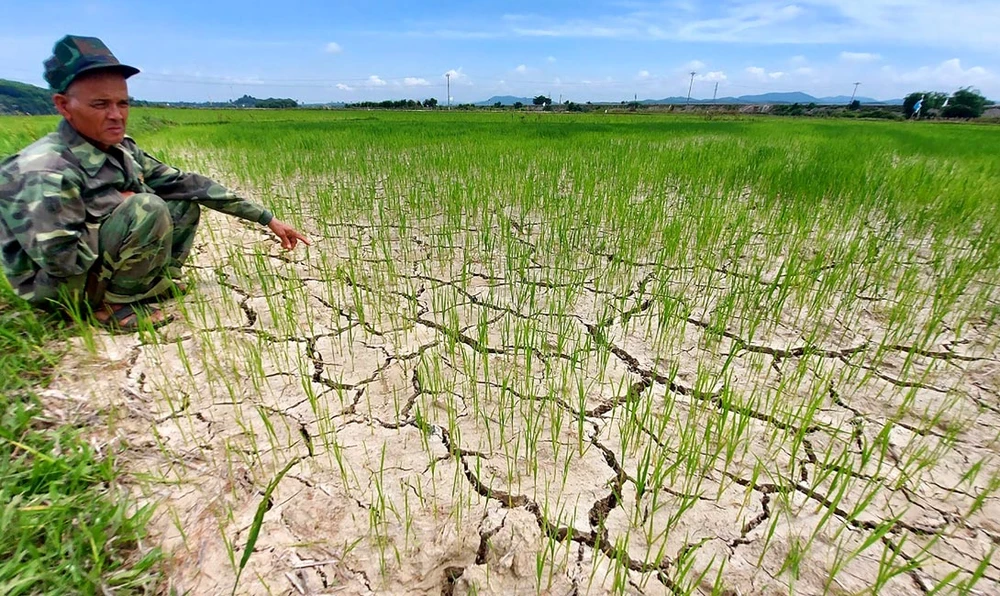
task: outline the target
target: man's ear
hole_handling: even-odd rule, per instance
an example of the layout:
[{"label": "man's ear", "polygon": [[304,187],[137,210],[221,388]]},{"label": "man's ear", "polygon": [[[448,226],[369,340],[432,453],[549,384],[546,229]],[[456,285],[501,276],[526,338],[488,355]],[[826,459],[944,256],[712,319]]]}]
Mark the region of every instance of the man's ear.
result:
[{"label": "man's ear", "polygon": [[53,103],[58,112],[65,118],[70,119],[68,106],[70,99],[67,95],[60,93],[52,95]]}]

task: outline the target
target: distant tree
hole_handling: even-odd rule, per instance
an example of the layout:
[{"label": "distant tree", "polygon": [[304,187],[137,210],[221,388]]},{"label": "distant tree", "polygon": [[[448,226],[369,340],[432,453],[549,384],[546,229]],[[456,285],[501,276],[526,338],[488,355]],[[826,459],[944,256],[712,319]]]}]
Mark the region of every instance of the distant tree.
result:
[{"label": "distant tree", "polygon": [[950,104],[940,112],[941,117],[952,119],[970,119],[979,117],[981,112],[977,113],[975,109],[969,106],[956,104],[955,106]]},{"label": "distant tree", "polygon": [[540,95],[533,98],[533,105],[538,106],[547,106],[552,104],[552,99],[544,95]]},{"label": "distant tree", "polygon": [[915,111],[915,104],[926,94],[921,92],[915,92],[909,94],[905,97],[903,102],[904,114],[906,118],[911,118]]},{"label": "distant tree", "polygon": [[271,109],[281,109],[294,108],[298,107],[298,103],[295,100],[287,98],[268,98],[263,100],[256,100],[256,105],[252,107]]},{"label": "distant tree", "polygon": [[[853,111],[857,111],[861,109],[861,105],[860,100],[856,99],[850,102],[848,109]],[[811,104],[809,105],[813,106],[816,104]]]},{"label": "distant tree", "polygon": [[502,102],[498,101],[493,104],[494,109],[495,108],[502,108],[503,106]]},{"label": "distant tree", "polygon": [[438,100],[437,99],[432,97],[433,98],[426,99],[424,100],[423,105],[424,107],[429,108],[436,108],[438,104]]},{"label": "distant tree", "polygon": [[949,98],[947,107],[944,108],[941,115],[946,118],[977,118],[981,116],[985,110],[988,100],[981,94],[967,87],[957,91]]},{"label": "distant tree", "polygon": [[773,106],[771,113],[775,115],[786,116],[803,116],[805,113],[805,107],[798,103],[794,103],[790,105],[784,105],[780,104]]},{"label": "distant tree", "polygon": [[923,114],[929,110],[934,109],[936,110],[941,109],[946,99],[948,99],[946,94],[938,92],[932,92],[922,91],[911,93],[905,97],[903,106],[905,118],[909,118],[913,117],[915,110],[915,106],[922,98],[921,110]]},{"label": "distant tree", "polygon": [[519,110],[523,108],[524,106],[523,102],[517,101],[513,104],[514,109]]},{"label": "distant tree", "polygon": [[244,108],[251,107],[249,108],[256,107],[259,100],[257,98],[244,94],[244,95],[231,103],[237,107],[242,107]]}]

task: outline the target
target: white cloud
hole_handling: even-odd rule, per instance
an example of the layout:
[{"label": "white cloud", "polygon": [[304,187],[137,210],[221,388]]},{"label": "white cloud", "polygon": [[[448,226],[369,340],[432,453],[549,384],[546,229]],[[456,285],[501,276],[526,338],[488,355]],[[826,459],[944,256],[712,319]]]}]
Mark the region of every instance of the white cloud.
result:
[{"label": "white cloud", "polygon": [[451,82],[464,82],[468,84],[472,84],[468,80],[468,76],[464,73],[462,68],[448,70],[441,78],[446,78],[450,76]]},{"label": "white cloud", "polygon": [[649,71],[647,70],[642,70],[637,74],[637,78],[642,79],[646,79],[650,77],[651,75]]},{"label": "white cloud", "polygon": [[334,54],[338,54],[343,51],[341,46],[336,42],[331,41],[325,45],[324,50],[327,53]]},{"label": "white cloud", "polygon": [[383,86],[387,85],[386,81],[382,79],[377,75],[371,75],[367,81],[368,85],[373,86]]},{"label": "white cloud", "polygon": [[876,62],[882,59],[878,53],[856,52],[851,52],[845,51],[840,53],[840,59],[847,62],[863,63]]},{"label": "white cloud", "polygon": [[413,77],[405,77],[403,81],[404,86],[427,86],[431,84],[425,79]]},{"label": "white cloud", "polygon": [[551,63],[555,63],[557,60],[555,57],[550,55],[546,59],[547,62],[551,64]]},{"label": "white cloud", "polygon": [[521,64],[514,68],[515,72],[523,74],[527,72],[528,68],[525,64]]},{"label": "white cloud", "polygon": [[814,69],[810,67],[800,67],[795,69],[794,73],[798,75],[807,76],[814,74]]},{"label": "white cloud", "polygon": [[[684,0],[685,10],[679,10],[674,2],[626,1],[604,3],[608,7],[599,17],[554,17],[538,13],[516,15],[497,21],[482,21],[467,32],[448,32],[452,35],[494,37],[600,38],[666,40],[678,42],[715,42],[745,44],[873,44],[947,48],[971,48],[992,51],[996,48],[996,31],[1000,30],[1000,13],[994,0],[962,0],[947,8],[938,0],[735,0],[727,2],[696,2]],[[431,24],[424,34],[433,35],[442,31],[440,24]]]},{"label": "white cloud", "polygon": [[809,60],[805,56],[801,55],[795,55],[790,58],[789,61],[790,64],[798,66],[803,66],[807,64]]},{"label": "white cloud", "polygon": [[511,30],[512,35],[526,37],[543,37],[560,38],[564,37],[587,38],[602,38],[617,39],[634,35],[634,30],[630,27],[608,27],[598,23],[571,22],[552,26],[526,27],[516,27]]},{"label": "white cloud", "polygon": [[951,92],[961,87],[970,86],[976,87],[993,85],[997,84],[997,77],[995,73],[980,66],[964,68],[958,58],[944,61],[936,66],[925,66],[912,70],[900,72],[890,66],[883,67],[882,72],[895,82],[916,86],[926,87],[930,90],[937,90]]},{"label": "white cloud", "polygon": [[353,89],[354,88],[342,83],[338,83],[335,87],[339,90],[346,91],[352,91]]},{"label": "white cloud", "polygon": [[699,81],[712,82],[717,82],[726,81],[728,78],[724,71],[712,71],[702,75],[696,75],[695,80]]},{"label": "white cloud", "polygon": [[745,72],[758,82],[764,82],[777,80],[786,76],[786,73],[782,71],[769,71],[764,68],[756,66],[746,67]]},{"label": "white cloud", "polygon": [[683,66],[683,69],[689,71],[697,71],[702,69],[706,67],[705,63],[699,60],[695,59],[690,61]]}]

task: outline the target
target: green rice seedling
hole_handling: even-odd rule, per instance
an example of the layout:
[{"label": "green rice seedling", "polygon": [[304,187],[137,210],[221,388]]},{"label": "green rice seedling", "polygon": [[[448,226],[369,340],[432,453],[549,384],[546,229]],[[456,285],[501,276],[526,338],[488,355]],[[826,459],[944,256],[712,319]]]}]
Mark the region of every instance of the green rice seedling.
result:
[{"label": "green rice seedling", "polygon": [[[342,111],[136,111],[178,124],[149,130],[142,142],[173,163],[210,171],[255,196],[317,240],[309,250],[278,254],[255,229],[207,216],[192,263],[229,294],[189,294],[178,307],[191,339],[142,333],[143,352],[174,352],[179,377],[145,385],[163,412],[182,413],[180,435],[152,432],[165,460],[188,451],[235,474],[244,467],[254,473],[298,434],[294,419],[315,434],[311,462],[331,486],[373,506],[370,535],[348,539],[389,577],[407,564],[407,548],[425,538],[414,518],[447,497],[456,531],[481,515],[469,494],[489,503],[472,479],[536,503],[544,520],[556,524],[581,492],[606,495],[608,470],[591,468],[594,454],[612,453],[654,523],[630,509],[624,530],[593,552],[617,592],[652,583],[680,591],[732,585],[733,570],[786,551],[787,580],[818,554],[826,535],[838,536],[840,551],[823,565],[828,588],[882,542],[882,570],[865,579],[882,586],[915,568],[943,593],[973,577],[902,556],[921,547],[886,529],[900,514],[878,509],[891,491],[920,491],[943,468],[956,474],[932,499],[937,507],[960,514],[927,532],[942,536],[982,514],[996,494],[993,363],[999,341],[1000,300],[994,277],[999,257],[996,136],[983,126],[641,114],[542,114]],[[745,536],[729,563],[695,567],[693,548],[666,573],[635,574],[626,547],[646,542],[638,558],[662,561],[670,532],[686,525],[705,500],[716,500],[720,515],[741,517],[763,491],[772,513]],[[417,426],[429,464],[397,488],[388,473],[375,480],[356,470],[337,433],[347,426]],[[557,585],[553,578],[572,556],[547,535],[536,560],[536,590]],[[783,532],[802,515],[817,519],[797,543]],[[193,412],[212,403],[214,428],[209,438]],[[698,501],[665,514],[674,494],[697,495]],[[797,591],[823,591],[806,573],[798,573]],[[314,353],[329,328],[338,329],[334,348]],[[430,457],[449,436],[448,459]],[[261,576],[262,587],[284,580]],[[356,345],[377,356],[349,353]]]},{"label": "green rice seedling", "polygon": [[302,458],[297,458],[288,462],[269,483],[265,489],[260,504],[257,509],[248,533],[247,542],[237,568],[232,594],[236,593],[240,578],[252,554],[263,523],[263,518],[270,506],[270,500],[271,496],[284,476],[296,465],[300,462]]}]

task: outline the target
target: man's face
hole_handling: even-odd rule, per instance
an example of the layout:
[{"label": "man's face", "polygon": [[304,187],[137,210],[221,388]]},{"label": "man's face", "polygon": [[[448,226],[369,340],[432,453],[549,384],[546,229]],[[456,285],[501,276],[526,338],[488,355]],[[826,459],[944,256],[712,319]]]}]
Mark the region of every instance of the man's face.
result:
[{"label": "man's face", "polygon": [[110,146],[120,143],[124,139],[129,110],[129,100],[127,84],[124,76],[114,71],[99,71],[76,79],[63,94],[56,94],[53,99],[57,109],[75,130],[92,141],[99,147],[106,150]]}]

